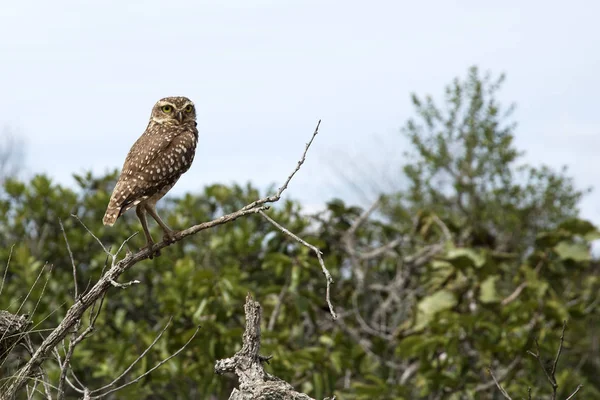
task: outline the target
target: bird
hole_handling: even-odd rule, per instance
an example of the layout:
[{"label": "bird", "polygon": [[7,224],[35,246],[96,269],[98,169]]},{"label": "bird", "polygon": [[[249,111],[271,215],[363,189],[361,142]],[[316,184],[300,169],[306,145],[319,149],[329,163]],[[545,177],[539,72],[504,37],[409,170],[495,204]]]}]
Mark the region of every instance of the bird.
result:
[{"label": "bird", "polygon": [[[162,98],[155,103],[146,129],[129,150],[109,201],[103,220],[104,226],[113,226],[118,218],[125,212],[135,206],[137,216],[141,223],[147,243],[142,249],[152,249],[154,242],[148,228],[146,214],[150,215],[164,231],[163,240],[170,243],[174,241],[175,232],[161,219],[156,210],[156,204],[175,184],[178,180],[191,166],[194,159],[198,138],[195,104],[188,98],[180,96]],[[150,258],[159,252],[150,253]]]}]

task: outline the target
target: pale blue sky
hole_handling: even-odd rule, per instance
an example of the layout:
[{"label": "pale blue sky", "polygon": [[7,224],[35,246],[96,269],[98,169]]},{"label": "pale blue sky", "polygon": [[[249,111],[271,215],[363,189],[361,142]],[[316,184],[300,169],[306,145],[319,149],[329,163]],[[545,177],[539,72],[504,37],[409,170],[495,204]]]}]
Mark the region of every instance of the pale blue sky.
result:
[{"label": "pale blue sky", "polygon": [[[71,173],[91,169],[99,173],[121,165],[127,150],[145,128],[153,102],[167,95],[186,95],[195,101],[199,110],[200,143],[194,165],[176,186],[176,191],[195,190],[210,182],[252,181],[260,185],[282,181],[296,162],[319,117],[323,120],[321,132],[303,170],[290,187],[289,195],[315,206],[335,195],[348,194],[333,169],[364,169],[392,176],[401,161],[404,144],[397,133],[411,113],[409,92],[440,94],[446,84],[475,64],[494,73],[507,72],[508,79],[501,96],[506,101],[517,101],[517,142],[529,161],[557,166],[568,163],[580,186],[596,185],[600,128],[598,105],[600,58],[600,3],[595,1],[319,1],[60,1],[3,1],[0,8],[0,124],[6,124],[26,136],[28,171],[47,173],[65,183],[72,183]],[[600,194],[594,193],[583,204],[584,215],[600,224]]]}]

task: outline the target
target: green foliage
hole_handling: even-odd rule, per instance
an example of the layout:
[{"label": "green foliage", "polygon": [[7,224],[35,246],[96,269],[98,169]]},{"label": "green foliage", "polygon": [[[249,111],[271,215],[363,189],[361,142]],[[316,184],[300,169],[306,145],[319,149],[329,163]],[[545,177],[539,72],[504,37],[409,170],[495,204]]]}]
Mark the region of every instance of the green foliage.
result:
[{"label": "green foliage", "polygon": [[[263,307],[262,353],[274,356],[267,370],[317,399],[335,394],[341,400],[398,399],[500,399],[496,387],[489,384],[488,366],[497,372],[509,368],[501,383],[514,398],[524,397],[531,386],[533,398],[546,398],[551,391],[544,371],[525,351],[534,349],[537,338],[544,361],[553,360],[564,319],[569,323],[558,371],[559,398],[566,398],[580,383],[584,385],[577,398],[600,398],[600,358],[597,353],[600,294],[599,264],[591,253],[591,242],[600,237],[596,226],[578,218],[577,203],[583,194],[564,173],[520,164],[520,153],[514,146],[514,126],[495,98],[501,82],[472,69],[465,81],[456,80],[446,91],[446,108],[440,108],[429,98],[413,97],[418,119],[409,121],[405,130],[412,143],[411,162],[404,168],[410,184],[406,191],[386,195],[372,215],[337,198],[328,202],[324,212],[308,216],[296,201],[283,201],[267,212],[279,223],[321,249],[335,281],[331,296],[340,318],[332,322],[325,303],[325,282],[314,254],[255,214],[188,238],[163,250],[160,257],[137,264],[121,279],[142,281],[136,286],[108,291],[94,334],[79,345],[71,362],[75,373],[91,389],[110,383],[144,351],[168,322],[173,321],[160,341],[119,383],[138,377],[182,346],[200,324],[199,334],[187,349],[136,384],[118,392],[116,398],[227,398],[236,381],[213,373],[215,360],[233,355],[242,343],[244,298],[249,291]],[[110,228],[100,223],[117,173],[102,177],[87,174],[75,177],[75,190],[54,183],[48,176],[34,176],[29,182],[8,178],[0,192],[0,266],[12,257],[0,299],[0,308],[32,315],[36,343],[58,324],[74,301],[72,266],[59,222],[62,221],[78,270],[78,285],[80,292],[99,277],[107,262],[101,247],[70,214],[75,214],[104,244],[115,249],[141,226],[131,211]],[[183,228],[234,211],[262,195],[252,186],[212,185],[199,192],[165,200],[161,212],[172,227]],[[3,384],[17,368],[18,361],[2,365]],[[60,373],[52,359],[43,364],[54,383]],[[140,234],[127,244],[133,251],[144,244]],[[162,234],[154,227],[154,238]]]},{"label": "green foliage", "polygon": [[[473,66],[464,81],[457,78],[445,90],[445,108],[440,108],[430,95],[423,99],[413,94],[412,99],[418,119],[410,119],[403,130],[413,147],[405,153],[411,161],[403,168],[410,183],[407,193],[400,193],[393,213],[405,218],[418,209],[427,208],[448,219],[463,230],[462,243],[466,246],[490,245],[504,251],[520,250],[530,245],[536,232],[555,225],[565,218],[577,216],[577,203],[586,191],[576,190],[572,179],[566,175],[566,167],[558,173],[545,166],[538,168],[520,163],[522,155],[514,146],[514,132],[516,125],[511,119],[514,104],[505,109],[497,102],[497,94],[504,80],[504,75],[494,80],[490,74],[481,75],[477,68]],[[467,225],[471,231],[463,231]]]}]

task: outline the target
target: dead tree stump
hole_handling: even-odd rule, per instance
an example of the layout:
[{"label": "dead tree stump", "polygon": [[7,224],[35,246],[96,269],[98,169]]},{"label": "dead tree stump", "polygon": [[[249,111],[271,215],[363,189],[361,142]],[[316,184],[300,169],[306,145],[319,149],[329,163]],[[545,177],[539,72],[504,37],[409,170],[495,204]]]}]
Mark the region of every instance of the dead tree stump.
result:
[{"label": "dead tree stump", "polygon": [[315,400],[305,394],[297,392],[290,384],[266,372],[262,364],[270,358],[259,355],[261,334],[260,335],[261,309],[260,304],[252,299],[252,295],[248,294],[244,308],[245,309],[246,325],[243,337],[243,348],[232,357],[216,361],[215,372],[220,375],[230,371],[239,378],[239,389],[234,389],[228,400]]}]

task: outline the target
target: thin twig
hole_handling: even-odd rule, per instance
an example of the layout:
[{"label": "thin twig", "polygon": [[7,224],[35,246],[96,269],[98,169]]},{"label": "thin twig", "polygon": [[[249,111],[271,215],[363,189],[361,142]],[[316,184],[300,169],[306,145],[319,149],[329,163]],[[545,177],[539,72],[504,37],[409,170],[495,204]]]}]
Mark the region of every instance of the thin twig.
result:
[{"label": "thin twig", "polygon": [[246,211],[267,203],[272,203],[276,202],[280,199],[282,194],[287,188],[291,180],[298,171],[305,161],[307,153],[312,143],[317,135],[320,126],[321,120],[319,120],[312,136],[308,143],[306,145],[303,153],[301,158],[298,162],[296,168],[292,172],[287,178],[282,186],[278,190],[275,195],[269,196],[255,201],[245,206],[240,210]]},{"label": "thin twig", "polygon": [[488,368],[488,371],[492,378],[494,382],[504,397],[508,400],[512,400],[512,399],[506,391],[501,385],[498,381],[491,369]]},{"label": "thin twig", "polygon": [[[567,320],[563,321],[563,325],[560,338],[559,346],[550,371],[545,367],[540,353],[540,349],[539,344],[537,340],[535,342],[536,348],[536,352],[528,350],[528,353],[534,357],[538,362],[545,374],[547,379],[552,387],[552,400],[556,400],[557,396],[558,383],[555,376],[557,367],[562,351],[564,340],[564,334],[566,330],[567,324]],[[568,398],[571,398],[577,393],[580,388],[579,388]]]},{"label": "thin twig", "polygon": [[[69,386],[74,390],[81,394],[83,394],[85,393],[85,389],[86,388],[82,389],[76,385],[67,378],[66,380]],[[72,369],[71,371],[71,375],[75,377],[76,376],[72,373]],[[79,384],[82,384],[77,380],[75,381]]]},{"label": "thin twig", "polygon": [[111,285],[117,288],[124,289],[135,284],[139,284],[141,282],[140,281],[135,279],[127,282],[125,283],[119,283],[112,279],[109,281],[111,284]]},{"label": "thin twig", "polygon": [[95,309],[95,302],[90,312],[90,320],[89,324],[90,326],[94,326],[96,321],[100,314],[102,307],[104,303],[104,300],[106,296],[106,291],[102,297],[101,296],[100,303],[98,309],[94,315]]},{"label": "thin twig", "polygon": [[77,270],[72,251],[71,250],[67,237],[63,224],[61,219],[59,217],[59,223],[66,245],[71,263],[74,283],[74,297],[75,301],[77,301],[79,292],[78,291]]},{"label": "thin twig", "polygon": [[32,311],[31,312],[31,318],[34,316],[40,304],[51,276],[52,271],[53,269],[51,265],[50,268],[40,294],[36,303]]},{"label": "thin twig", "polygon": [[118,249],[116,253],[115,252],[115,256],[118,256],[119,254],[122,250],[125,245],[135,236],[140,232],[135,232],[126,239],[121,245]]},{"label": "thin twig", "polygon": [[359,259],[364,260],[368,260],[372,259],[389,252],[396,247],[402,243],[403,238],[396,238],[386,244],[374,249],[360,253],[358,256]]},{"label": "thin twig", "polygon": [[160,339],[170,325],[172,321],[172,317],[170,317],[163,329],[159,333],[148,347],[130,364],[128,368],[124,370],[121,374],[108,384],[104,386],[97,389],[92,390],[91,393],[94,394],[100,392],[109,388],[114,385],[130,371],[148,352]]},{"label": "thin twig", "polygon": [[551,372],[551,374],[554,378],[556,371],[557,365],[562,351],[564,340],[564,335],[567,325],[566,319],[564,322],[563,320],[563,326],[560,338],[559,346],[553,364]]},{"label": "thin twig", "polygon": [[[522,361],[522,356],[520,355],[515,358],[511,364],[507,367],[497,376],[495,380],[486,383],[480,384],[475,387],[474,392],[475,393],[481,392],[489,389],[498,383],[502,382],[518,365]],[[492,369],[487,369],[490,370]]]},{"label": "thin twig", "polygon": [[313,251],[316,254],[323,273],[326,278],[326,301],[328,305],[330,313],[334,320],[337,319],[337,315],[334,310],[333,306],[330,299],[330,286],[333,281],[330,273],[326,267],[323,260],[322,256],[322,252],[315,246],[310,244],[293,233],[275,221],[262,211],[258,211],[267,221],[273,225],[282,232]]},{"label": "thin twig", "polygon": [[535,358],[538,362],[543,371],[544,372],[547,379],[550,383],[555,391],[556,391],[555,386],[555,382],[554,382],[552,377],[549,373],[547,369],[545,367],[542,359],[540,354],[540,350],[539,343],[536,338],[535,342],[536,348],[536,353],[535,353],[530,350],[526,351]]},{"label": "thin twig", "polygon": [[273,330],[278,316],[280,312],[283,301],[283,298],[288,289],[287,282],[283,286],[278,296],[277,297],[277,301],[274,309],[271,315],[268,323],[267,328],[268,332]]},{"label": "thin twig", "polygon": [[98,242],[105,253],[112,257],[114,257],[114,255],[110,253],[110,252],[104,245],[100,239],[96,236],[94,234],[81,220],[77,215],[73,214],[70,215],[77,220],[94,239]]},{"label": "thin twig", "polygon": [[575,396],[583,386],[582,384],[579,384],[573,393],[567,398],[566,399],[566,400],[570,400],[574,398]]},{"label": "thin twig", "polygon": [[162,360],[152,368],[147,371],[143,374],[136,378],[120,386],[110,390],[106,392],[96,396],[90,396],[88,397],[90,400],[102,398],[110,394],[122,389],[127,386],[136,383],[155,370],[176,356],[186,348],[192,341],[198,333],[201,327],[199,325],[193,334],[184,345],[180,348],[174,353],[168,357]]},{"label": "thin twig", "polygon": [[510,303],[515,300],[528,285],[528,283],[527,282],[523,282],[508,296],[501,301],[501,305],[504,306]]},{"label": "thin twig", "polygon": [[6,278],[10,263],[12,257],[13,251],[15,244],[13,244],[10,249],[9,255],[3,275],[2,280],[0,283],[0,294],[1,294],[3,289]]},{"label": "thin twig", "polygon": [[351,235],[355,233],[359,226],[363,224],[368,218],[379,206],[381,202],[381,197],[376,200],[376,201],[372,203],[370,207],[357,218],[352,224],[348,230],[347,229],[346,235]]}]

